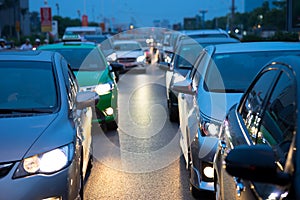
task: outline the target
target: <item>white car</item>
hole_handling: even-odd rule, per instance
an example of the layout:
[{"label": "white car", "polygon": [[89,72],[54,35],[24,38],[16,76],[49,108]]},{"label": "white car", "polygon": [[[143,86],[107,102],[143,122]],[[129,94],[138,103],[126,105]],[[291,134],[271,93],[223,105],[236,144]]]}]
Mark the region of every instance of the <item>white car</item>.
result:
[{"label": "white car", "polygon": [[135,68],[141,69],[145,71],[146,69],[145,65],[146,63],[145,53],[140,43],[136,41],[132,40],[115,40],[113,44],[115,52],[116,52],[117,56],[117,62],[120,63],[124,65],[124,70],[126,71]]},{"label": "white car", "polygon": [[180,124],[180,144],[187,166],[190,170],[190,182],[193,195],[197,196],[200,190],[214,191],[214,178],[213,159],[219,143],[218,136],[221,123],[225,117],[227,112],[234,104],[238,102],[247,87],[263,65],[273,58],[282,55],[299,55],[300,47],[298,43],[270,42],[254,42],[250,43],[244,43],[224,44],[206,47],[199,56],[193,68],[184,81],[174,83],[173,89],[179,92],[178,101]]}]

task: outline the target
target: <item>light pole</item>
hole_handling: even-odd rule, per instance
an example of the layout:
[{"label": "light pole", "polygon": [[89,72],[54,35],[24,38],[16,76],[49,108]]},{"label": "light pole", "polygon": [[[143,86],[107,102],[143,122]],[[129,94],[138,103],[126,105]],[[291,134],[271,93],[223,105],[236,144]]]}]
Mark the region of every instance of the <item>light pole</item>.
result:
[{"label": "light pole", "polygon": [[59,4],[57,3],[56,2],[57,14],[59,17]]}]

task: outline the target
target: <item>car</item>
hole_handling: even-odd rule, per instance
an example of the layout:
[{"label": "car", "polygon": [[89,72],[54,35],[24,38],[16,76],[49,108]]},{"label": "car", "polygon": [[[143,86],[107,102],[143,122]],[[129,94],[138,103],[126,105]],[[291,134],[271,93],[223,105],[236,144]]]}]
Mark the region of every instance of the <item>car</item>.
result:
[{"label": "car", "polygon": [[110,37],[107,35],[101,35],[97,34],[99,35],[85,35],[84,38],[85,41],[96,42],[94,43],[99,44],[102,51],[108,62],[113,63],[117,61],[117,56],[115,51],[114,50],[111,37]]},{"label": "car", "polygon": [[179,122],[178,103],[178,92],[174,91],[171,86],[176,82],[183,80],[187,74],[192,68],[195,61],[198,55],[204,47],[215,44],[230,43],[237,43],[241,41],[233,38],[227,37],[219,37],[215,38],[211,37],[203,38],[198,38],[194,39],[187,37],[181,39],[175,51],[175,54],[172,59],[171,63],[160,63],[162,68],[166,70],[166,86],[167,102],[168,108],[169,118],[171,122]]},{"label": "car", "polygon": [[67,62],[59,53],[53,52],[29,51],[8,51],[0,53],[0,82],[1,86],[0,109],[0,146],[1,152],[6,152],[0,154],[0,199],[83,199],[84,180],[92,165],[92,142],[91,127],[92,113],[91,108],[96,102],[99,97],[95,92],[87,91],[80,91],[77,81]]},{"label": "car", "polygon": [[96,26],[69,26],[71,27],[66,27],[64,34],[65,35],[77,35],[77,34],[81,36],[82,38],[82,40],[85,35],[102,35],[102,29],[100,27]]},{"label": "car", "polygon": [[190,178],[191,190],[194,196],[198,196],[204,189],[214,193],[214,176],[213,159],[219,143],[218,134],[220,127],[227,112],[234,104],[238,102],[248,86],[264,64],[273,58],[282,55],[299,55],[300,51],[300,47],[298,43],[282,42],[250,42],[246,43],[239,43],[223,44],[208,46],[203,49],[196,62],[195,66],[186,79],[180,82],[174,83],[173,89],[178,91],[178,103],[180,123],[180,127],[179,131],[180,137],[180,146],[186,163],[186,167],[190,170]]},{"label": "car", "polygon": [[158,58],[158,62],[165,62],[170,63],[174,54],[177,40],[177,38],[181,35],[180,32],[176,31],[166,31],[163,33],[162,46],[158,49],[159,51]]},{"label": "car", "polygon": [[135,70],[146,72],[146,62],[145,53],[140,43],[134,40],[114,40],[113,44],[115,52],[116,52],[117,56],[117,62],[124,65],[124,71],[122,72],[125,72],[131,69],[135,68]]},{"label": "car", "polygon": [[215,180],[215,193],[217,199],[300,199],[299,170],[299,137],[298,129],[299,119],[299,87],[300,59],[299,54],[296,56],[282,56],[274,59],[267,63],[260,71],[253,80],[239,102],[236,103],[228,112],[223,122],[219,136],[220,141],[214,158]]},{"label": "car", "polygon": [[66,39],[66,41],[59,43],[39,46],[39,50],[55,51],[60,53],[67,59],[70,64],[72,69],[76,76],[81,90],[88,91],[96,91],[100,98],[99,102],[95,107],[93,113],[93,122],[100,123],[101,126],[104,132],[112,130],[116,130],[118,127],[118,89],[116,81],[117,80],[114,72],[121,70],[113,64],[109,65],[103,54],[100,47],[96,44],[92,42],[71,41]]}]

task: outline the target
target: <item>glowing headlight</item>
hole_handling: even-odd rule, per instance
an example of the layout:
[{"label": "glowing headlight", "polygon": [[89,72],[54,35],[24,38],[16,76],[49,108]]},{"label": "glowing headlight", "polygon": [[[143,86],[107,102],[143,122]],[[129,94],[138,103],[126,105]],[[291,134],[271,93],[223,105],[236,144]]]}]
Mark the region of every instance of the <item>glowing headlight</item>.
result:
[{"label": "glowing headlight", "polygon": [[112,62],[117,60],[117,55],[114,51],[113,53],[107,56],[107,60],[110,62]]},{"label": "glowing headlight", "polygon": [[137,62],[144,62],[145,58],[144,54],[143,56],[139,56],[137,59]]},{"label": "glowing headlight", "polygon": [[114,111],[113,112],[113,108],[109,107],[110,108],[105,109],[105,113],[108,115],[113,115]]},{"label": "glowing headlight", "polygon": [[95,91],[98,95],[102,95],[107,94],[112,90],[113,90],[114,87],[112,83],[106,83],[104,84],[100,84],[95,87]]},{"label": "glowing headlight", "polygon": [[74,148],[73,144],[71,144],[66,146],[55,149],[44,153],[35,155],[31,157],[26,158],[21,162],[16,171],[13,178],[17,178],[26,176],[39,173],[43,173],[47,174],[56,172],[62,169],[67,166],[72,159],[74,152]]},{"label": "glowing headlight", "polygon": [[209,136],[217,136],[219,132],[220,128],[220,125],[214,123],[208,122],[203,122],[201,125],[201,130],[204,135]]},{"label": "glowing headlight", "polygon": [[208,166],[204,168],[203,172],[205,176],[209,178],[213,178],[214,176],[214,171],[212,167],[208,167]]}]

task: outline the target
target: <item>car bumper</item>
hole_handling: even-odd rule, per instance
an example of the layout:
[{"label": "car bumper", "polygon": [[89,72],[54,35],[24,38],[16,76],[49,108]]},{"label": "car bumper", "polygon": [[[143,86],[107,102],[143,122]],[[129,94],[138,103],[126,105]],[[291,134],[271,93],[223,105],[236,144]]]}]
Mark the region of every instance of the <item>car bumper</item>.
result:
[{"label": "car bumper", "polygon": [[103,123],[112,121],[116,120],[118,115],[117,102],[117,95],[112,92],[108,93],[110,94],[100,95],[99,97],[100,99],[98,103],[93,111],[93,122]]},{"label": "car bumper", "polygon": [[[194,140],[191,144],[192,158],[193,159],[192,164],[193,162],[191,173],[191,177],[190,181],[192,185],[193,185],[200,190],[203,190],[214,191],[214,180],[213,165],[213,161],[218,145],[218,138],[206,136],[206,137],[201,136],[199,132],[199,134],[198,139]],[[209,177],[205,175],[204,170],[206,168],[211,172]]]},{"label": "car bumper", "polygon": [[19,164],[18,161],[6,176],[0,179],[0,188],[1,186],[0,195],[0,200],[19,200],[24,199],[37,200],[41,200],[49,198],[56,199],[76,199],[79,190],[79,186],[80,176],[77,174],[79,173],[74,162],[66,168],[56,173],[49,175],[45,175],[41,174],[24,177],[23,178],[11,179],[14,173]]},{"label": "car bumper", "polygon": [[135,67],[140,66],[144,67],[145,63],[141,62],[133,62],[123,63],[121,62],[119,63],[124,65],[124,70],[128,70]]}]

